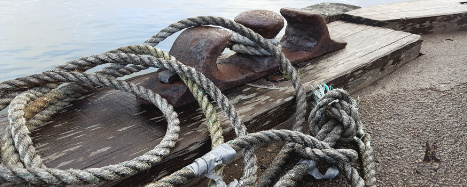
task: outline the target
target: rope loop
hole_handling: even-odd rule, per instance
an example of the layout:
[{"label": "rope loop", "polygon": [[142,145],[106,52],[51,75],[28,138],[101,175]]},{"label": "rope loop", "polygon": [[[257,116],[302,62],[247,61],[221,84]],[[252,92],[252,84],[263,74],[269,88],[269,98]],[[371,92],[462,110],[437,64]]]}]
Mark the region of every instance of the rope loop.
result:
[{"label": "rope loop", "polygon": [[317,138],[333,145],[338,141],[352,141],[357,134],[361,122],[358,117],[358,111],[357,113],[356,103],[344,89],[334,89],[325,94],[318,102],[314,109],[310,113],[309,118],[309,124],[310,134]]}]

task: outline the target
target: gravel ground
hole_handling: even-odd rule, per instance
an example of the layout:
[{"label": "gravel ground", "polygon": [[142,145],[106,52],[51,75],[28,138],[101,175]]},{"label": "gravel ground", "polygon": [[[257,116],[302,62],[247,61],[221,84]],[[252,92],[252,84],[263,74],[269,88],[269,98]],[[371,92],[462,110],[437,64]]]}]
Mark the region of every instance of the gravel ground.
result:
[{"label": "gravel ground", "polygon": [[[425,35],[421,52],[422,56],[381,80],[374,85],[354,94],[360,96],[360,115],[366,126],[367,132],[371,134],[373,138],[372,144],[374,148],[377,165],[377,182],[383,186],[467,186],[467,140],[465,136],[467,130],[467,40],[465,31],[448,34]],[[434,156],[426,158],[430,153]]]},{"label": "gravel ground", "polygon": [[[351,95],[360,99],[359,108],[360,116],[364,123],[366,132],[372,135],[372,145],[374,149],[376,164],[376,178],[379,186],[467,186],[467,139],[465,135],[467,131],[467,41],[466,32],[455,32],[457,33],[425,35],[420,57],[372,85]],[[275,156],[282,146],[275,144],[257,148],[259,172],[259,176]],[[318,181],[309,176],[300,182],[297,186],[349,186],[345,179],[340,174],[336,179],[324,181]],[[243,164],[241,159],[224,168],[225,178],[228,182],[242,175]],[[206,187],[206,179],[197,185]]]}]

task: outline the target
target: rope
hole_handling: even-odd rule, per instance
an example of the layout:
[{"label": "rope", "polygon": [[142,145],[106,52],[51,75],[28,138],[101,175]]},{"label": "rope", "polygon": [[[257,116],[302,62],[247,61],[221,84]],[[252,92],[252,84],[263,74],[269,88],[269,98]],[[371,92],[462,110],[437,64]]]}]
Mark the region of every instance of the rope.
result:
[{"label": "rope", "polygon": [[[271,56],[271,53],[268,52],[264,49],[258,46],[252,41],[245,37],[239,34],[234,32],[231,37],[227,46],[229,48],[233,51],[239,53],[256,56]],[[272,39],[265,39],[270,42],[275,46],[279,47],[280,49],[280,41],[274,38]]]},{"label": "rope", "polygon": [[[319,140],[326,142],[331,146],[336,145],[338,141],[343,142],[347,142],[354,141],[358,144],[364,167],[363,170],[367,187],[375,185],[376,180],[374,176],[375,171],[371,147],[365,145],[370,145],[370,137],[367,137],[364,144],[357,136],[357,133],[363,138],[370,135],[363,133],[363,126],[358,117],[358,112],[356,108],[356,102],[352,99],[348,93],[341,89],[333,89],[321,98],[310,114],[309,118],[309,124],[310,134],[317,138]],[[276,186],[294,186],[296,182],[302,178],[308,170],[304,170],[303,168],[307,167],[307,164],[298,164],[280,179]],[[365,185],[364,181],[357,178],[359,172],[352,172],[345,175],[352,178],[351,186],[363,186]],[[296,146],[294,150],[302,150],[307,148]],[[341,170],[348,171],[348,168],[338,166]]]},{"label": "rope", "polygon": [[[20,83],[22,82],[17,80],[22,79],[24,80],[22,81],[28,81],[28,78],[20,78],[18,79],[13,81],[9,81],[5,82],[0,86],[3,86],[5,88],[11,88],[9,89],[21,87],[25,88],[23,87],[27,84],[23,83]],[[106,57],[111,57],[114,55],[108,54],[103,54],[105,55],[98,56],[94,56],[89,59],[95,60],[93,59],[97,58],[95,57],[103,59]],[[66,65],[64,66],[58,68],[68,69],[67,68],[69,69],[69,66],[68,68]],[[30,80],[30,81],[35,82],[37,82],[35,78],[34,80]],[[73,67],[73,62],[69,63],[67,64],[69,65],[71,64]],[[83,60],[82,58],[81,61],[78,62],[82,63]],[[120,57],[121,57],[125,56],[121,54]],[[94,64],[96,65],[100,64],[98,63]],[[78,69],[79,69],[79,67],[75,67]],[[12,84],[14,84],[15,85],[11,85]],[[30,76],[33,77],[35,76]],[[19,83],[17,84],[14,83]],[[87,65],[89,65],[88,63]],[[5,84],[6,82],[6,86]],[[14,90],[16,89],[12,89]]]},{"label": "rope", "polygon": [[357,170],[350,165],[350,161],[358,159],[358,154],[354,150],[346,149],[332,149],[327,143],[318,140],[312,136],[301,133],[302,132],[287,130],[268,130],[255,133],[251,133],[237,138],[228,142],[227,142],[233,149],[238,150],[252,146],[279,141],[284,141],[299,144],[307,147],[306,151],[301,154],[302,158],[313,160],[324,161],[332,164],[336,164],[341,171],[344,172],[348,180],[351,181],[352,186],[363,186],[364,180],[358,176]]},{"label": "rope", "polygon": [[[63,108],[72,101],[93,88],[83,89],[78,85],[76,84],[70,84],[57,91],[49,93],[37,100],[27,106],[25,110],[25,119],[31,118],[26,116],[33,116],[43,108],[48,107],[50,104],[53,110],[48,109],[48,108],[41,112],[47,115],[37,115],[33,117],[37,118],[40,117],[40,120],[36,120],[28,121],[28,123],[32,123],[30,126],[36,126],[43,123],[59,110]],[[223,143],[222,131],[212,106],[206,97],[193,81],[182,76],[182,78],[201,106],[204,113],[208,120],[208,128],[211,133],[212,145],[214,147]],[[149,46],[130,46],[128,47],[120,48],[116,50],[110,51],[110,53],[121,52],[125,52],[135,54],[151,55],[157,57],[162,57],[169,60],[175,60],[175,58],[159,50]],[[149,68],[141,65],[135,65],[131,67],[124,68],[124,66],[117,64],[111,64],[111,66],[97,72],[99,74],[111,75],[115,77],[119,77],[137,72]],[[71,88],[75,88],[77,87],[82,89],[78,92],[74,91],[70,92],[66,91]],[[69,97],[74,98],[67,102],[59,101]],[[221,174],[223,168],[218,168],[216,173]],[[61,93],[68,93],[66,96]],[[32,127],[28,128],[32,131]]]},{"label": "rope", "polygon": [[[249,55],[260,56],[271,56],[271,53],[268,52],[264,49],[260,47],[255,43],[246,37],[234,32],[231,37],[230,40],[229,44],[227,45],[231,50],[235,52]],[[270,42],[275,46],[279,47],[280,49],[280,44],[279,40],[278,40],[274,38],[270,39],[265,39]]]},{"label": "rope", "polygon": [[[132,160],[118,164],[99,168],[94,168],[82,170],[75,170],[71,169],[67,170],[50,169],[43,165],[39,155],[37,155],[35,149],[29,136],[29,130],[26,128],[23,110],[29,100],[43,94],[43,92],[40,87],[20,94],[11,101],[9,108],[9,118],[10,124],[6,127],[3,138],[7,138],[7,141],[2,141],[2,148],[6,147],[12,149],[14,146],[18,152],[16,155],[6,155],[2,153],[2,160],[20,160],[24,165],[27,170],[11,162],[2,162],[0,171],[8,170],[10,171],[0,173],[0,180],[3,182],[27,182],[33,184],[41,184],[43,183],[56,185],[93,183],[110,180],[114,180],[131,175],[139,171],[149,169],[152,164],[159,162],[162,158],[168,154],[178,138],[179,129],[177,115],[171,106],[167,104],[166,100],[146,89],[142,87],[113,78],[74,72],[45,72],[42,74],[37,74],[22,78],[21,88],[28,87],[38,86],[49,83],[64,82],[77,82],[84,83],[95,86],[103,86],[125,91],[129,92],[144,98],[156,105],[163,113],[168,120],[168,125],[166,134],[160,143],[152,150]],[[11,88],[11,85],[0,84],[0,88]],[[17,175],[8,175],[15,172]],[[3,166],[4,163],[7,167]]]},{"label": "rope", "polygon": [[[0,169],[0,182],[59,185],[95,183],[119,179],[149,168],[169,154],[178,139],[179,121],[172,107],[163,98],[147,89],[116,79],[150,67],[163,68],[177,73],[187,85],[197,100],[207,119],[208,126],[212,139],[213,148],[222,143],[222,131],[213,108],[204,92],[213,99],[226,114],[238,137],[226,143],[237,152],[243,152],[245,165],[243,176],[238,186],[253,186],[256,180],[256,157],[253,152],[253,145],[283,141],[288,142],[279,155],[281,161],[285,161],[291,151],[295,151],[301,158],[334,164],[343,173],[352,186],[375,185],[374,161],[370,144],[371,137],[363,132],[363,126],[358,117],[355,101],[343,90],[333,90],[323,96],[315,94],[316,105],[309,116],[310,136],[301,132],[306,109],[305,93],[297,72],[278,47],[251,30],[230,20],[216,17],[201,16],[182,20],[169,26],[153,36],[142,45],[124,47],[101,54],[70,61],[51,70],[38,74],[7,81],[0,83],[0,110],[9,105],[9,121],[1,140],[2,151]],[[29,136],[29,130],[44,124],[59,109],[65,108],[72,101],[82,96],[95,87],[102,86],[126,91],[150,101],[161,109],[168,122],[167,132],[160,144],[150,151],[132,160],[99,168],[92,168],[81,170],[70,169],[66,170],[47,168],[37,154]],[[247,39],[230,39],[234,41],[241,40],[241,45],[249,46],[253,43],[256,49],[263,49],[279,63],[283,71],[291,78],[297,98],[296,111],[292,130],[272,130],[248,134],[235,109],[217,87],[202,74],[190,67],[184,65],[168,54],[154,47],[170,35],[183,29],[203,25],[222,26]],[[168,186],[181,185],[196,176],[191,169],[184,168],[147,186]],[[363,179],[358,174],[357,170],[351,166],[350,162],[358,160],[358,154],[355,150],[333,148],[338,142],[357,142],[363,165]],[[277,186],[291,185],[307,171],[299,164],[278,181]],[[102,63],[111,65],[93,74],[81,73]],[[55,90],[62,82],[72,82],[67,85]]]},{"label": "rope", "polygon": [[[216,116],[216,114],[211,103],[209,101],[207,97],[199,87],[198,89],[198,85],[188,78],[180,74],[179,75],[184,82],[187,86],[194,97],[197,101],[207,120],[207,127],[210,133],[211,139],[211,145],[213,148],[223,143],[222,129]],[[150,55],[156,57],[161,57],[167,60],[176,60],[174,57],[164,52],[150,46],[138,45],[140,46],[132,46],[121,48],[116,50],[108,51],[111,53],[122,52],[134,54],[145,55]],[[103,70],[106,74],[114,73],[114,75],[123,75],[123,73],[135,73],[132,71],[128,71],[121,73],[117,73],[119,70],[122,71],[122,66],[115,65]],[[223,167],[219,167],[215,171],[218,175],[222,175]],[[130,70],[136,69],[139,70],[141,66],[136,65],[136,68],[131,68]],[[210,180],[210,186],[214,186],[215,182],[212,180]]]},{"label": "rope", "polygon": [[[299,126],[304,123],[305,112],[306,106],[305,93],[303,89],[303,86],[296,70],[291,64],[290,62],[279,49],[258,34],[242,25],[230,20],[224,18],[208,16],[199,16],[199,17],[184,19],[170,25],[166,28],[162,29],[159,33],[153,36],[148,40],[144,44],[152,46],[156,45],[164,39],[181,30],[195,26],[210,25],[220,26],[233,31],[237,33],[246,37],[255,43],[260,47],[271,53],[277,63],[279,63],[284,72],[290,77],[297,96],[296,102],[297,104],[296,109],[295,120],[294,125]],[[235,124],[239,124],[236,121]]]},{"label": "rope", "polygon": [[[178,31],[195,26],[210,25],[220,26],[232,30],[232,31],[244,36],[255,43],[260,47],[271,53],[276,62],[280,63],[282,68],[291,79],[297,96],[297,108],[295,116],[295,122],[294,126],[301,126],[304,122],[306,103],[304,91],[299,77],[295,69],[281,51],[272,44],[258,34],[242,25],[230,20],[218,17],[204,16],[199,16],[201,17],[190,18],[178,21],[163,29],[144,43],[146,45],[155,46],[164,39]],[[256,164],[256,158],[254,155],[252,150],[247,150],[246,149],[244,159],[245,164],[244,175],[239,185],[253,185],[256,180],[255,174],[257,169]],[[245,131],[238,132],[236,129],[235,131],[237,135],[241,135],[245,134]],[[236,127],[239,123],[231,120],[231,124],[233,121],[233,126]]]},{"label": "rope", "polygon": [[[294,151],[294,147],[298,146],[295,144],[285,144],[281,149],[277,156],[275,157],[271,163],[271,166],[266,169],[266,170],[260,178],[260,180],[257,186],[271,186],[271,185],[277,178],[281,171],[286,165],[287,164],[292,152]],[[314,108],[319,101],[324,95],[326,84],[323,84],[313,89],[312,94],[313,92],[312,97],[311,108]],[[303,126],[293,126],[293,130],[301,131],[302,127]],[[296,178],[300,177],[301,173],[300,175],[295,176]],[[290,176],[292,174],[286,173]],[[301,168],[296,168],[299,169]]]}]

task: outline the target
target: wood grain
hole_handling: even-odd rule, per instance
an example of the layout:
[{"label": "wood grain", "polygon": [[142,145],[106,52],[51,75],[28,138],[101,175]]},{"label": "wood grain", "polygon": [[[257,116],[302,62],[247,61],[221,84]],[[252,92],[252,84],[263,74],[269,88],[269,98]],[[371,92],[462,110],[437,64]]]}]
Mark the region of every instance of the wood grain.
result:
[{"label": "wood grain", "polygon": [[407,1],[362,8],[344,13],[341,19],[345,21],[381,27],[389,28],[418,34],[439,33],[449,32],[467,29],[467,2],[460,0],[418,0],[414,1]]},{"label": "wood grain", "polygon": [[[165,133],[166,123],[165,119],[155,107],[142,107],[137,104],[135,96],[122,92],[104,88],[92,92],[90,96],[74,102],[71,107],[54,117],[52,122],[32,132],[31,136],[37,149],[44,160],[46,165],[63,169],[72,168],[78,169],[103,166],[129,160],[144,153],[156,146]],[[346,48],[300,65],[299,71],[303,74],[302,79],[308,96],[313,86],[325,82],[334,87],[345,88],[352,92],[362,88],[385,76],[418,56],[421,45],[421,39],[419,35],[387,29],[336,21],[328,25],[331,36],[343,39],[348,43]],[[272,83],[263,78],[248,84],[224,92],[236,108],[240,116],[250,132],[254,132],[275,127],[280,124],[290,129],[290,124],[285,123],[294,113],[294,96],[291,82]],[[177,170],[192,162],[196,158],[207,152],[210,148],[210,142],[207,131],[203,124],[204,118],[195,103],[177,109],[181,123],[180,140],[170,155],[160,164],[145,172],[140,173],[123,180],[105,184],[102,186],[130,186],[141,185]],[[220,115],[226,141],[235,136],[232,129],[228,127],[229,123],[224,116]],[[152,75],[151,74],[132,78],[131,82],[138,83]],[[6,116],[1,116],[0,121],[1,126],[6,124]]]}]

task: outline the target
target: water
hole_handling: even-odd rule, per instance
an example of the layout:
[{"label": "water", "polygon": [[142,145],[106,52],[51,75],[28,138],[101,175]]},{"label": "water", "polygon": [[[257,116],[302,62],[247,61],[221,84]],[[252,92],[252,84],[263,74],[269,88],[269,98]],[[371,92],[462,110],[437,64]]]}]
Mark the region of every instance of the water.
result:
[{"label": "water", "polygon": [[[206,0],[181,0],[169,1],[155,0],[151,1],[135,0],[102,0],[98,1],[92,0],[71,1],[67,0],[38,0],[24,1],[10,0],[6,1],[0,0],[0,82],[19,77],[42,72],[55,66],[80,57],[97,54],[120,47],[129,45],[140,44],[166,26],[181,19],[203,15],[219,16],[232,19],[242,11],[257,9],[265,9],[277,12],[283,7],[301,8],[322,2],[321,0],[234,0],[228,1]],[[369,6],[402,0],[369,1],[365,0],[338,0],[333,2],[346,3],[361,6]],[[175,35],[157,46],[163,50],[168,51],[175,37]]]}]

